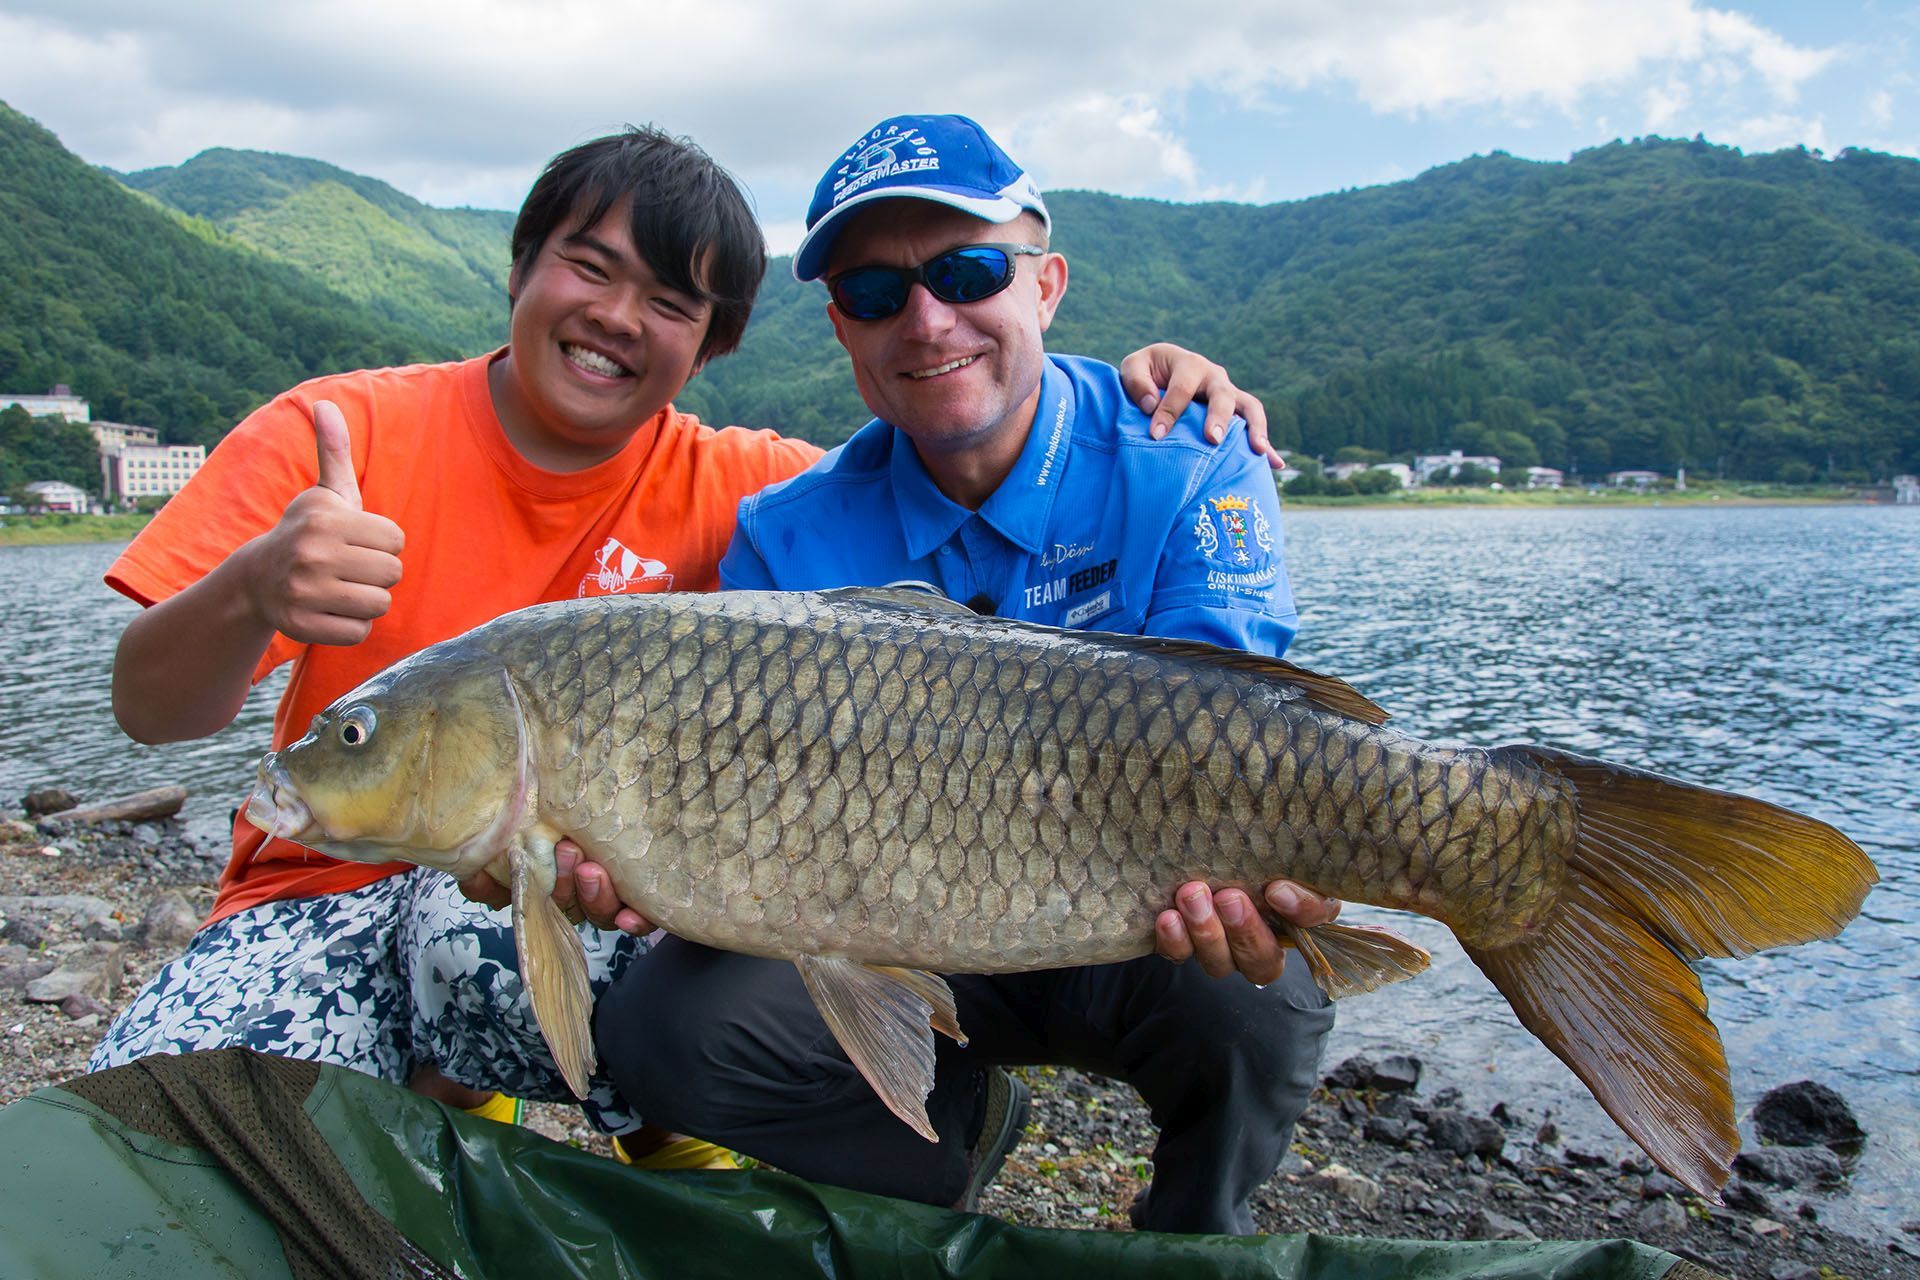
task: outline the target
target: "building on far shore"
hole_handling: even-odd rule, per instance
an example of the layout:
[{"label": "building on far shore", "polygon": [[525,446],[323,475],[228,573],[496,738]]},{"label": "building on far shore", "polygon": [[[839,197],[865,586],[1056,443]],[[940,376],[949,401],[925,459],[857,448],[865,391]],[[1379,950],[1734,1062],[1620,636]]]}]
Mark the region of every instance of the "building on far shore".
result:
[{"label": "building on far shore", "polygon": [[203,445],[170,445],[126,443],[110,454],[102,450],[102,465],[106,475],[105,492],[108,501],[129,504],[142,497],[167,496],[179,491],[205,461],[206,451]]},{"label": "building on far shore", "polygon": [[1455,449],[1444,455],[1419,455],[1414,458],[1412,469],[1417,483],[1426,484],[1436,479],[1447,480],[1454,478],[1462,466],[1472,465],[1497,476],[1501,469],[1501,461],[1498,457],[1481,455],[1464,455],[1461,450]]},{"label": "building on far shore", "polygon": [[1539,489],[1558,490],[1564,488],[1565,475],[1561,470],[1539,466],[1529,466],[1525,468],[1526,480],[1526,488],[1530,490]]},{"label": "building on far shore", "polygon": [[1891,483],[1894,493],[1894,500],[1897,505],[1920,505],[1920,476],[1904,474],[1893,477]]},{"label": "building on far shore", "polygon": [[17,404],[34,417],[57,416],[71,422],[88,423],[90,419],[90,408],[88,400],[74,395],[66,384],[57,384],[42,394],[0,392],[0,410]]},{"label": "building on far shore", "polygon": [[[140,498],[169,496],[178,491],[206,460],[204,445],[161,445],[157,429],[149,426],[91,419],[89,401],[73,395],[69,387],[60,383],[43,395],[0,393],[0,408],[17,404],[36,417],[58,416],[69,422],[89,425],[98,449],[101,469],[101,491],[107,503],[130,506]],[[48,503],[52,510],[69,509]]]},{"label": "building on far shore", "polygon": [[1633,488],[1639,490],[1645,490],[1663,479],[1661,473],[1645,470],[1624,470],[1609,473],[1607,477],[1608,484],[1616,488]]},{"label": "building on far shore", "polygon": [[92,499],[85,490],[63,481],[34,481],[23,486],[24,491],[32,496],[32,506],[52,512],[61,513],[86,514],[92,510]]}]

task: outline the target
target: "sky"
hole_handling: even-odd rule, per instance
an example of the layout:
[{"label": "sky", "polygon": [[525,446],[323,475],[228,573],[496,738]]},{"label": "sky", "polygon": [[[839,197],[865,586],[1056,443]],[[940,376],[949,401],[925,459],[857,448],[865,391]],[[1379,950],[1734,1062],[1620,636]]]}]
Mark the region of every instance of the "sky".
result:
[{"label": "sky", "polygon": [[49,128],[82,159],[122,170],[178,164],[210,146],[250,148],[317,158],[380,179],[429,204],[514,209],[548,156],[631,121],[694,137],[749,190],[775,253],[797,244],[814,182],[854,139],[890,113],[957,112],[977,118],[1046,189],[1077,187],[1158,199],[1275,202],[1409,178],[1432,166],[1496,150],[1547,161],[1620,137],[1698,135],[1752,152],[1802,145],[1832,155],[1849,146],[1920,156],[1920,0],[1764,0],[1723,9],[1687,0],[1061,0],[977,0],[945,10],[865,0],[617,0],[592,5],[575,0],[183,0],[0,0],[0,99]]}]

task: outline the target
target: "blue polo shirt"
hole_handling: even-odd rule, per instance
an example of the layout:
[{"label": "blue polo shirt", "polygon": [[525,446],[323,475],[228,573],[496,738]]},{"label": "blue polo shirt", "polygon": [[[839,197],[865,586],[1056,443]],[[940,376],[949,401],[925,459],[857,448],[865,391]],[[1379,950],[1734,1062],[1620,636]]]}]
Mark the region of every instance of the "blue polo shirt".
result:
[{"label": "blue polo shirt", "polygon": [[1285,567],[1277,489],[1268,465],[1245,446],[1243,423],[1217,448],[1203,440],[1203,409],[1191,407],[1162,442],[1150,439],[1148,417],[1128,402],[1114,367],[1077,357],[1048,356],[1033,428],[1011,473],[976,512],[954,502],[938,490],[906,434],[876,418],[805,472],[742,500],[735,533],[719,569],[723,589],[809,590],[919,580],[985,612],[1058,626],[1185,638],[1279,656],[1298,627]]}]

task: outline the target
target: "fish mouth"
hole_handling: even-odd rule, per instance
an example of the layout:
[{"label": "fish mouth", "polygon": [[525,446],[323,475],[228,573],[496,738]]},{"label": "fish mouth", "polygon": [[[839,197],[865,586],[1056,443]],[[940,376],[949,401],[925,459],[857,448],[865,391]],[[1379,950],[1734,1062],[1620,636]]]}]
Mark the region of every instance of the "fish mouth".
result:
[{"label": "fish mouth", "polygon": [[290,776],[278,759],[278,753],[268,753],[260,764],[254,789],[245,805],[245,815],[249,822],[274,837],[305,843],[300,837],[312,834],[316,824],[309,808],[298,796]]}]

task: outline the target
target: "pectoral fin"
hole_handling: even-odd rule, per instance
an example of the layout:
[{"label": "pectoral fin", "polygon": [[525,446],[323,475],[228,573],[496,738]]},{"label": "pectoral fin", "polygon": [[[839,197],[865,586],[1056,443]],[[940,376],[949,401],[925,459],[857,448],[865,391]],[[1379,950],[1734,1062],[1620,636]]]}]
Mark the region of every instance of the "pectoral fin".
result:
[{"label": "pectoral fin", "polygon": [[918,970],[863,964],[842,958],[807,956],[795,961],[801,977],[828,1027],[851,1060],[888,1108],[929,1142],[939,1141],[924,1108],[934,1082],[934,1029],[964,1045],[950,989],[940,976]]},{"label": "pectoral fin", "polygon": [[536,859],[518,847],[511,856],[513,926],[521,977],[542,1033],[567,1084],[577,1097],[585,1098],[589,1092],[588,1080],[597,1059],[591,1032],[592,995],[585,954],[579,935],[552,900],[551,861],[544,877],[533,870]]},{"label": "pectoral fin", "polygon": [[1423,949],[1381,928],[1328,924],[1305,928],[1282,921],[1285,931],[1321,988],[1332,1000],[1360,994],[1415,976],[1429,967],[1430,955]]}]

